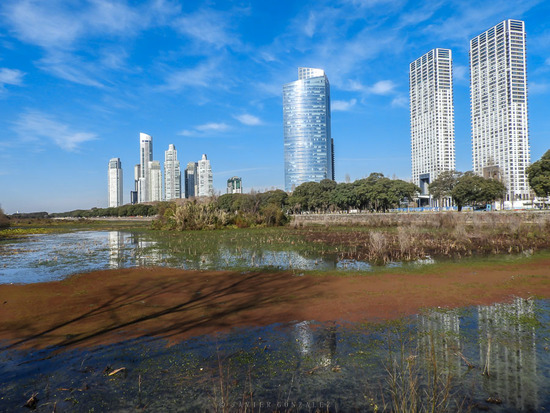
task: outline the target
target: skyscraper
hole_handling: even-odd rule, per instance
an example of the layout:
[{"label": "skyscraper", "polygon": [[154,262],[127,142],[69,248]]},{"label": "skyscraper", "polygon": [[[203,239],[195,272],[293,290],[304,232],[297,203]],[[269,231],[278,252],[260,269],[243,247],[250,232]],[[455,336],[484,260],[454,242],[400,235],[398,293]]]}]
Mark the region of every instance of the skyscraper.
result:
[{"label": "skyscraper", "polygon": [[[452,55],[449,49],[436,48],[425,54],[410,64],[410,111],[412,176],[413,182],[421,188],[421,203],[429,204],[428,185],[436,179],[441,172],[455,170],[455,148],[452,68]],[[450,199],[444,202],[450,203]]]},{"label": "skyscraper", "polygon": [[181,174],[180,163],[177,159],[177,151],[174,145],[170,144],[168,149],[165,153],[164,172],[164,177],[165,199],[169,200],[181,198]]},{"label": "skyscraper", "polygon": [[242,192],[242,179],[239,177],[235,176],[233,177],[228,179],[227,182],[227,193],[230,194],[241,194]]},{"label": "skyscraper", "polygon": [[109,207],[117,207],[123,205],[123,175],[120,158],[113,158],[109,160],[108,176],[109,196],[108,203]]},{"label": "skyscraper", "polygon": [[190,198],[196,196],[196,184],[197,162],[189,162],[185,171],[185,198]]},{"label": "skyscraper", "polygon": [[148,202],[161,201],[162,199],[162,181],[161,166],[159,161],[150,161],[148,164],[149,173],[148,171],[149,176],[148,180],[149,184],[148,192],[149,196]]},{"label": "skyscraper", "polygon": [[529,189],[525,171],[530,162],[528,121],[525,29],[523,21],[508,19],[500,23],[474,38],[470,42],[471,113],[473,170],[477,174],[502,180],[507,188],[506,201],[529,199]]},{"label": "skyscraper", "polygon": [[295,187],[305,182],[312,181],[319,182],[324,179],[334,179],[331,132],[330,85],[327,77],[322,69],[306,68],[301,67],[298,70],[299,80],[283,85],[284,154],[285,158],[285,191],[293,191]]},{"label": "skyscraper", "polygon": [[206,154],[202,154],[202,159],[198,161],[197,166],[197,173],[196,178],[197,180],[196,189],[197,187],[196,196],[209,196],[209,197],[214,195],[213,182],[213,178],[211,166]]},{"label": "skyscraper", "polygon": [[149,191],[150,187],[150,176],[149,164],[153,159],[153,148],[152,137],[144,133],[140,133],[140,167],[139,171],[140,175],[138,181],[138,203],[152,201]]}]

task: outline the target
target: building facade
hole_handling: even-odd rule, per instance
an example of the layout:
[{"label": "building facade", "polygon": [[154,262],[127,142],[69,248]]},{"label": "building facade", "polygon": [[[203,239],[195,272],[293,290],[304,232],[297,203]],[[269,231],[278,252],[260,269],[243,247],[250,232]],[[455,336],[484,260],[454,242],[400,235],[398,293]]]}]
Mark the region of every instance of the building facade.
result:
[{"label": "building facade", "polygon": [[148,163],[149,175],[149,189],[148,187],[149,198],[148,202],[162,201],[162,180],[161,165],[159,161],[151,161]]},{"label": "building facade", "polygon": [[185,171],[185,198],[191,198],[195,196],[196,192],[196,185],[197,163],[195,162],[189,162]]},{"label": "building facade", "polygon": [[165,200],[177,199],[181,198],[181,174],[180,163],[177,157],[177,151],[174,144],[170,144],[168,149],[165,153],[164,174]]},{"label": "building facade", "polygon": [[[436,179],[441,172],[454,170],[456,166],[455,151],[454,116],[452,70],[452,57],[451,50],[447,49],[436,48],[410,63],[410,105],[411,151],[412,176],[413,182],[421,188],[420,198],[421,204],[430,204],[428,185]],[[450,206],[451,199],[442,201],[446,204],[438,206]]]},{"label": "building facade", "polygon": [[214,195],[213,182],[213,178],[210,160],[207,159],[207,155],[203,153],[201,160],[197,161],[196,180],[196,196],[206,196],[210,197]]},{"label": "building facade", "polygon": [[330,85],[327,77],[322,69],[306,68],[301,67],[298,71],[298,80],[283,85],[283,118],[285,170],[285,191],[291,191],[302,183],[312,181],[319,182],[324,179],[334,179],[333,145],[331,134]]},{"label": "building facade", "polygon": [[242,192],[242,179],[239,177],[234,176],[234,177],[228,179],[227,182],[227,193],[230,194],[241,194]]},{"label": "building facade", "polygon": [[518,20],[505,20],[476,37],[470,41],[471,116],[473,171],[480,175],[501,180],[507,187],[506,201],[516,201],[529,199],[529,188],[525,170],[529,166],[530,160],[527,96],[525,22]]},{"label": "building facade", "polygon": [[140,163],[138,183],[138,201],[139,203],[152,201],[150,191],[151,184],[150,181],[150,173],[149,164],[153,159],[153,146],[152,137],[144,133],[140,133]]},{"label": "building facade", "polygon": [[113,158],[109,160],[108,177],[108,184],[109,192],[108,207],[117,207],[123,205],[123,173],[120,158]]}]

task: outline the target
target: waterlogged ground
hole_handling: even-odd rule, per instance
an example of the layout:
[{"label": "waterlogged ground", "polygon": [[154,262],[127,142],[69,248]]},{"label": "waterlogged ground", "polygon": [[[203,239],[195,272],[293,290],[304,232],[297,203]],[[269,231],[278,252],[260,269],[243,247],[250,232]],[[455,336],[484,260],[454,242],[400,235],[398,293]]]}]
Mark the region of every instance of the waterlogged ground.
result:
[{"label": "waterlogged ground", "polygon": [[453,310],[433,309],[409,318],[382,324],[341,324],[310,321],[271,325],[260,328],[236,329],[230,333],[198,337],[168,346],[163,339],[143,338],[109,345],[58,352],[56,348],[36,351],[10,349],[0,352],[0,411],[17,411],[34,395],[36,412],[86,411],[318,411],[376,411],[396,409],[398,404],[408,412],[413,404],[428,406],[435,400],[439,411],[491,411],[495,412],[544,411],[550,409],[550,333],[550,301],[517,299],[510,303]]},{"label": "waterlogged ground", "polygon": [[257,229],[178,233],[131,231],[81,231],[68,233],[35,235],[19,239],[0,242],[0,283],[34,283],[61,279],[71,274],[96,270],[142,266],[166,266],[184,269],[255,269],[259,268],[309,270],[367,270],[371,268],[368,263],[338,258],[337,249],[308,243],[290,232],[279,229]]}]

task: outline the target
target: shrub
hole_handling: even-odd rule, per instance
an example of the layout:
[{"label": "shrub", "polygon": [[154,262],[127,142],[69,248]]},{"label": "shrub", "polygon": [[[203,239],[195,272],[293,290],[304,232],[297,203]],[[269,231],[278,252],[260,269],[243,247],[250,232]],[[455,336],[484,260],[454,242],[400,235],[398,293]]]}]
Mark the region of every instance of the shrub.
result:
[{"label": "shrub", "polygon": [[2,209],[0,207],[0,229],[2,229],[10,227],[10,221],[9,217],[5,215]]}]

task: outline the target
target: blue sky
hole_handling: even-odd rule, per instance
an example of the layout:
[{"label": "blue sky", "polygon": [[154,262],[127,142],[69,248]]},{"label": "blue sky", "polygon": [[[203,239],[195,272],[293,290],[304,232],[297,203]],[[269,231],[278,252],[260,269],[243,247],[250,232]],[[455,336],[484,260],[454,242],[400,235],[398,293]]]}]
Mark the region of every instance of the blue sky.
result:
[{"label": "blue sky", "polygon": [[57,211],[107,206],[107,165],[110,157],[122,158],[125,203],[133,186],[133,167],[139,160],[139,131],[153,135],[154,159],[162,161],[170,142],[176,145],[181,164],[198,160],[204,152],[212,162],[215,189],[223,193],[228,177],[241,175],[245,191],[283,188],[282,84],[296,80],[298,66],[324,68],[331,84],[332,108],[332,133],[335,143],[336,181],[355,180],[376,172],[405,179],[410,179],[410,142],[408,96],[408,64],[434,47],[453,49],[457,170],[471,170],[468,49],[470,39],[506,18],[524,19],[527,33],[531,159],[536,162],[550,146],[550,18],[550,2],[534,0],[497,2],[467,1],[348,0],[254,1],[181,1],[159,0],[129,1],[91,0],[4,0],[0,4],[0,204],[6,212]]}]

